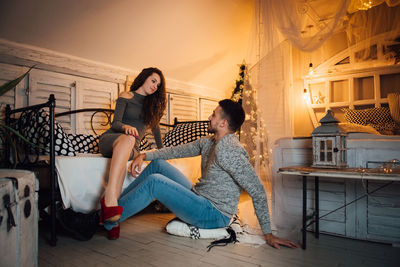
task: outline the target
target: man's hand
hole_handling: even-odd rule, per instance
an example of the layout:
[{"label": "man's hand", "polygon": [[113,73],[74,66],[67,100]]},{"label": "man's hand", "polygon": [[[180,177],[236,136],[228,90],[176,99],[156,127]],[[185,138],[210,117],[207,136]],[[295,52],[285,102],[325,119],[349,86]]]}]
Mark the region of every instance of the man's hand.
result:
[{"label": "man's hand", "polygon": [[143,162],[145,160],[146,156],[146,154],[140,154],[136,156],[132,161],[130,168],[129,168],[132,175],[132,176],[136,178],[139,174],[140,174]]},{"label": "man's hand", "polygon": [[275,236],[272,233],[266,234],[264,236],[267,242],[267,244],[277,249],[281,249],[279,245],[282,245],[291,248],[298,248],[301,246],[296,243],[286,239],[280,238]]}]

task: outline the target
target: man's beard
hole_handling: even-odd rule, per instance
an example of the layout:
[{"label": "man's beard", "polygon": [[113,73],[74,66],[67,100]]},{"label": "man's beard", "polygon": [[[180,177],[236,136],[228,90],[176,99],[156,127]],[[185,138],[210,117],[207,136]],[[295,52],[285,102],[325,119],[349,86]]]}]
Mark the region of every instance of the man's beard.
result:
[{"label": "man's beard", "polygon": [[208,129],[208,133],[214,134],[215,132],[215,128],[214,130],[211,126],[211,124],[209,121],[208,127],[207,131]]}]

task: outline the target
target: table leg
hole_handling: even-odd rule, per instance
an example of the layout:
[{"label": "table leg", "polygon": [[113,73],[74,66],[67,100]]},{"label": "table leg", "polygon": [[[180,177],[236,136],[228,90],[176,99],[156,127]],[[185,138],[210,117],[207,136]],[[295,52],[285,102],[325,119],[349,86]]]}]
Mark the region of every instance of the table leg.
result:
[{"label": "table leg", "polygon": [[318,238],[319,238],[319,177],[316,176],[315,179],[315,237]]},{"label": "table leg", "polygon": [[307,207],[307,177],[305,176],[303,176],[303,215],[302,220],[303,218],[302,235],[302,248],[305,249],[306,249],[306,231],[307,213],[306,215]]}]

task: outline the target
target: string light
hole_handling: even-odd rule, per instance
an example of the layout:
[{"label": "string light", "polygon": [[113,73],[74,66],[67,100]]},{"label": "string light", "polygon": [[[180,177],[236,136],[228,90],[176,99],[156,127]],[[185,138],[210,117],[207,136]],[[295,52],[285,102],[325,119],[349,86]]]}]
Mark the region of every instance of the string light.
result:
[{"label": "string light", "polygon": [[357,6],[358,10],[367,10],[371,8],[372,6],[372,1],[370,0],[360,0],[359,3],[358,8]]},{"label": "string light", "polygon": [[[238,79],[236,81],[236,85],[231,98],[236,101],[240,100],[245,111],[245,122],[240,131],[240,141],[245,148],[249,155],[250,161],[255,168],[257,172],[265,173],[265,167],[267,167],[269,159],[269,151],[267,147],[267,140],[268,134],[264,134],[264,120],[259,117],[260,111],[257,104],[257,88],[251,86],[249,82],[249,76],[247,72],[247,66],[244,61],[240,66],[239,75]],[[258,171],[257,169],[261,167]]]}]

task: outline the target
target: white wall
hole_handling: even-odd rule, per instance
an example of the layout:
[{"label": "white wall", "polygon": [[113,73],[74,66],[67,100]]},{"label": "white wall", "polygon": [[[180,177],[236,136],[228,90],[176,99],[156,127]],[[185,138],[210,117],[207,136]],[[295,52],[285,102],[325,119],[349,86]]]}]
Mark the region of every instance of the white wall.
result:
[{"label": "white wall", "polygon": [[253,11],[253,0],[157,0],[151,1],[129,0],[84,0],[80,1],[52,0],[31,1],[27,0],[0,1],[0,38],[25,44],[36,46],[71,55],[138,71],[145,67],[156,66],[163,70],[166,78],[224,91],[228,97],[233,88],[238,72],[237,64],[241,63],[246,53]]}]

